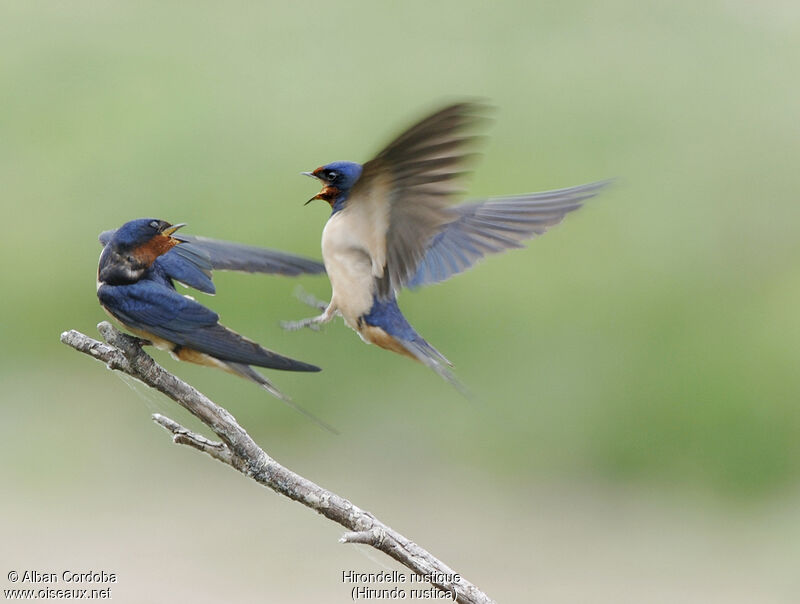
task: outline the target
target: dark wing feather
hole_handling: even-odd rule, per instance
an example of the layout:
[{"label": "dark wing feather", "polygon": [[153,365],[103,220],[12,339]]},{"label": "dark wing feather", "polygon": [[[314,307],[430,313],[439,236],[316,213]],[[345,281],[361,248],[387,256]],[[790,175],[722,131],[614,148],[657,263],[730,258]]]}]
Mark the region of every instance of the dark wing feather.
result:
[{"label": "dark wing feather", "polygon": [[470,162],[475,156],[472,150],[478,137],[468,133],[485,120],[486,106],[473,103],[460,103],[446,107],[417,123],[399,136],[363,167],[363,172],[350,194],[347,204],[370,203],[388,203],[385,270],[378,283],[378,295],[386,297],[401,287],[414,275],[431,239],[445,224],[454,219],[447,208],[454,195],[463,192],[460,180],[468,171]]},{"label": "dark wing feather", "polygon": [[180,345],[184,344],[182,335],[195,329],[217,325],[219,317],[217,313],[186,297],[181,295],[167,285],[150,279],[144,279],[130,285],[114,286],[102,285],[97,292],[100,303],[125,324],[133,328],[143,330]]},{"label": "dark wing feather", "polygon": [[324,265],[317,261],[289,253],[260,247],[190,235],[180,234],[175,237],[189,242],[207,254],[213,269],[238,271],[254,273],[265,273],[292,276],[303,274],[316,274],[325,273]]},{"label": "dark wing feather", "polygon": [[319,367],[289,358],[269,350],[220,324],[193,330],[181,334],[185,347],[208,354],[216,358],[235,363],[258,366],[280,370],[313,372],[320,371]]},{"label": "dark wing feather", "polygon": [[455,274],[465,271],[487,254],[502,252],[512,248],[522,247],[521,241],[541,235],[551,227],[561,222],[566,214],[581,207],[584,201],[595,195],[610,182],[604,181],[559,190],[466,203],[448,208],[456,218],[448,223],[433,237],[417,270],[407,285],[412,288],[443,281]]},{"label": "dark wing feather", "polygon": [[209,256],[205,251],[190,243],[181,243],[156,259],[154,265],[168,277],[187,286],[209,294],[215,294],[215,287],[211,278],[213,268]]},{"label": "dark wing feather", "polygon": [[130,285],[118,286],[102,285],[97,292],[102,305],[127,326],[151,334],[180,346],[201,352],[225,361],[292,371],[319,371],[318,367],[288,358],[271,351],[219,324],[217,314],[197,302],[179,294],[172,288],[157,281],[146,279]]}]

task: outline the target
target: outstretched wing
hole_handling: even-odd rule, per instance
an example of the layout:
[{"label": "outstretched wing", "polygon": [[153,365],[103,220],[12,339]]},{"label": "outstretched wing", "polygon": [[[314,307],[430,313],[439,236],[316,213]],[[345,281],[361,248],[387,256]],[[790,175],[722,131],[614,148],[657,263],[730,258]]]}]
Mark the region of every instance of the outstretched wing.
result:
[{"label": "outstretched wing", "polygon": [[[371,255],[383,269],[383,273],[378,276],[378,294],[384,298],[400,288],[414,275],[431,239],[445,224],[454,218],[447,208],[454,195],[462,192],[460,178],[468,172],[470,162],[476,155],[472,151],[478,137],[469,133],[479,124],[485,121],[486,106],[473,103],[457,103],[440,110],[411,127],[393,141],[372,160],[364,164],[362,174],[348,197],[348,207],[355,210],[358,205],[372,216],[380,217],[373,222],[385,233],[385,249],[370,250]],[[383,242],[380,232],[374,239]]]},{"label": "outstretched wing", "polygon": [[443,281],[456,274],[465,271],[487,254],[503,252],[512,248],[522,247],[521,241],[541,235],[551,227],[561,222],[566,214],[581,207],[584,201],[595,195],[610,182],[604,181],[558,190],[465,203],[447,209],[456,218],[444,225],[430,241],[416,272],[406,285],[412,288]]},{"label": "outstretched wing", "polygon": [[293,254],[271,249],[196,236],[181,234],[175,237],[181,240],[189,242],[206,253],[214,270],[227,270],[257,273],[279,274],[289,276],[296,276],[302,274],[320,274],[325,272],[324,265],[320,262]]},{"label": "outstretched wing", "polygon": [[[194,248],[204,254],[205,261],[210,265],[210,269],[201,268],[201,270],[228,270],[255,273],[280,274],[290,276],[296,276],[302,274],[319,274],[325,271],[324,265],[320,262],[300,256],[271,249],[202,237],[183,234],[177,234],[173,236],[182,241],[191,243]],[[109,230],[99,234],[99,242],[107,246],[116,230]],[[175,246],[166,256],[184,246]]]}]

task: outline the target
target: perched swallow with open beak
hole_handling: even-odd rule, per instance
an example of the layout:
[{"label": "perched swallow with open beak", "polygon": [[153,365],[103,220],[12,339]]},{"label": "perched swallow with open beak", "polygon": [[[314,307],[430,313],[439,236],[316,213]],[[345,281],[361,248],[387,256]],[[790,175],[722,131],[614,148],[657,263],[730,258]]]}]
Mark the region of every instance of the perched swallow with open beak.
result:
[{"label": "perched swallow with open beak", "polygon": [[522,246],[521,241],[541,235],[609,183],[600,182],[541,193],[532,193],[451,205],[454,196],[464,192],[460,182],[474,158],[475,127],[486,121],[486,106],[469,102],[448,105],[407,129],[365,165],[339,160],[303,174],[320,180],[323,189],[306,203],[317,199],[326,201],[333,210],[322,232],[322,255],[333,293],[321,316],[282,324],[287,329],[313,327],[330,321],[338,314],[364,341],[418,360],[455,385],[459,385],[449,368],[452,364],[412,328],[397,306],[397,293],[404,287],[412,288],[440,282],[473,266],[483,256]]},{"label": "perched swallow with open beak", "polygon": [[[144,218],[125,223],[117,230],[101,234],[100,239],[105,244],[100,257],[97,278],[97,295],[102,307],[131,332],[170,352],[176,359],[219,368],[253,381],[278,398],[289,401],[270,381],[253,369],[250,365],[288,371],[317,372],[319,367],[283,356],[267,349],[220,324],[218,314],[189,297],[177,293],[174,280],[207,293],[215,293],[210,270],[223,265],[243,271],[258,266],[265,271],[272,250],[263,250],[259,258],[258,248],[214,240],[210,252],[204,249],[200,238],[186,238],[199,243],[179,239],[174,233],[184,224],[173,225],[163,220]],[[297,257],[294,268],[287,268],[285,262],[292,263],[292,255],[279,253],[283,257],[273,272],[316,272],[313,262]]]}]

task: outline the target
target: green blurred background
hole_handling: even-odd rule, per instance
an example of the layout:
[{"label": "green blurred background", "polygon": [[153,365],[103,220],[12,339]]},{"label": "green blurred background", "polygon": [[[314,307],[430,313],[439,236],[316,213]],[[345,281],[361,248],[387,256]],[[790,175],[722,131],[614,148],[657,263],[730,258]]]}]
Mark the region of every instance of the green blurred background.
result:
[{"label": "green blurred background", "polygon": [[0,363],[3,570],[106,570],[119,575],[111,596],[122,602],[346,602],[350,596],[340,571],[398,568],[380,554],[336,543],[341,529],[188,449],[176,447],[148,417],[158,411],[197,427],[176,405],[58,343],[59,334],[70,327],[96,337],[95,323],[106,318],[94,296],[98,232],[142,215],[189,223],[188,232],[319,256],[319,236],[329,211],[324,204],[302,205],[318,188],[297,173],[336,159],[366,160],[400,130],[438,104],[467,96],[486,97],[499,107],[484,158],[471,181],[471,197],[544,190],[616,176],[616,185],[541,239],[436,287],[403,295],[400,302],[411,323],[451,360],[477,400],[467,402],[431,371],[365,344],[339,321],[319,332],[283,333],[277,321],[310,315],[292,295],[298,284],[323,299],[330,295],[327,280],[217,274],[217,297],[198,296],[235,329],[283,353],[321,364],[321,375],[270,374],[281,389],[344,433],[334,438],[247,382],[155,354],[157,360],[228,408],[277,460],[372,511],[503,602],[791,602],[800,597],[796,568],[800,530],[800,240],[798,236],[800,5],[786,1],[488,3],[471,1],[391,3],[1,3],[0,12],[0,177],[5,228],[0,247],[3,281]]}]

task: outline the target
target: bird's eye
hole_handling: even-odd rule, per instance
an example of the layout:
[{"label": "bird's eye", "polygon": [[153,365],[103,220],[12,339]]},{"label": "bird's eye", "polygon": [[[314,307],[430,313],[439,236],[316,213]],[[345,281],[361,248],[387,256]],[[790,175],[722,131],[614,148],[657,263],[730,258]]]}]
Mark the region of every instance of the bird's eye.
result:
[{"label": "bird's eye", "polygon": [[332,182],[336,180],[338,177],[338,172],[334,171],[330,170],[332,171],[328,171],[327,175],[327,179]]},{"label": "bird's eye", "polygon": [[154,220],[149,223],[149,225],[150,227],[156,230],[160,229],[160,225],[158,221]]}]

